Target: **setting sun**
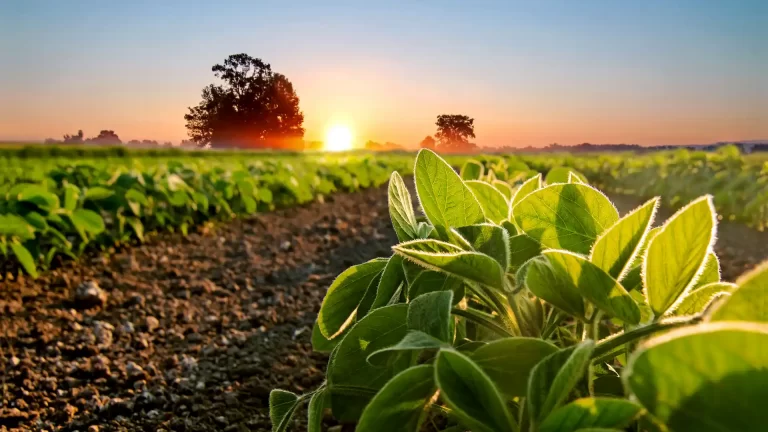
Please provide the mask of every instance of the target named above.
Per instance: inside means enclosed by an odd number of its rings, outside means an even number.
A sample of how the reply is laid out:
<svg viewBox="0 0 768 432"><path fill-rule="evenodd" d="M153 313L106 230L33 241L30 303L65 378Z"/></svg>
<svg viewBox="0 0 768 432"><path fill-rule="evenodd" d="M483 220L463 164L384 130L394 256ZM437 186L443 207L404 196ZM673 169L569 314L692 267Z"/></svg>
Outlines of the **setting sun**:
<svg viewBox="0 0 768 432"><path fill-rule="evenodd" d="M336 125L329 128L326 134L324 145L324 149L327 151L335 151L333 152L351 150L353 147L353 136L351 131L348 127L341 125Z"/></svg>

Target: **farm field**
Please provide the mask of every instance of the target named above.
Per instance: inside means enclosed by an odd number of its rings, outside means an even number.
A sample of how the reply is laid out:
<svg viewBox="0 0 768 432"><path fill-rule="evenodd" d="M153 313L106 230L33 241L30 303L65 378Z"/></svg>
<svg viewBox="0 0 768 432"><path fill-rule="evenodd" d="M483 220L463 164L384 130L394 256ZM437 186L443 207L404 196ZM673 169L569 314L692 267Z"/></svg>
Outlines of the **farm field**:
<svg viewBox="0 0 768 432"><path fill-rule="evenodd" d="M0 295L2 322L3 400L12 402L0 411L0 426L83 431L96 424L107 430L270 430L269 399L271 389L279 388L302 394L322 385L329 355L312 351L313 326L327 290L337 275L351 266L376 258L389 258L398 239L389 214L386 183L391 171L413 173L414 154L378 155L291 156L255 155L245 162L239 153L170 159L163 155L81 159L63 156L41 160L29 155L8 157L0 166L14 169L0 183L5 189L4 209L14 209L23 218L34 211L56 226L55 214L85 209L103 218L105 229L81 235L75 223L59 225L78 247L76 256L53 260L47 270L43 252L34 263L40 275L33 279L9 250ZM631 159L623 155L568 155L480 156L484 172L494 171L491 183L506 192L506 182L512 190L537 171L550 183L566 182L580 176L607 192L622 216L658 193L665 199L656 217L656 226L697 195L712 192L717 209L724 212L714 250L719 257L722 279L730 282L768 257L768 233L761 232L760 204L753 204L747 217L743 203L758 203L763 199L760 187L736 196L734 190L744 191L742 183L714 182L702 187L700 179L747 175L760 184L762 161L752 155L675 153L641 155ZM35 237L26 239L5 231L3 240L35 251L32 242L50 246L45 229L29 224ZM154 199L134 213L129 199L116 206L101 203L112 197L127 197L132 189ZM147 228L142 242L133 229L121 232L113 220L128 212ZM41 186L29 200L12 199L10 191L27 180ZM159 180L118 188L110 171ZM156 214L166 196L175 219L166 225L158 224ZM272 192L272 201L249 206L243 197L257 198L263 188ZM300 407L291 430L305 430L306 409ZM74 206L67 208L67 183L78 188ZM113 192L103 199L85 198L96 187ZM419 205L411 176L404 178L414 206ZM193 195L205 192L209 205L202 211ZM217 195L236 217L211 205ZM696 169L685 177L682 164L697 159ZM57 181L50 171L64 171L73 182ZM181 190L189 200L174 206L173 193ZM447 157L456 168L465 164L467 156ZM686 178L696 179L690 189L672 186ZM299 187L285 192L293 175ZM666 175L648 177L661 166ZM337 423L326 416L324 429Z"/></svg>

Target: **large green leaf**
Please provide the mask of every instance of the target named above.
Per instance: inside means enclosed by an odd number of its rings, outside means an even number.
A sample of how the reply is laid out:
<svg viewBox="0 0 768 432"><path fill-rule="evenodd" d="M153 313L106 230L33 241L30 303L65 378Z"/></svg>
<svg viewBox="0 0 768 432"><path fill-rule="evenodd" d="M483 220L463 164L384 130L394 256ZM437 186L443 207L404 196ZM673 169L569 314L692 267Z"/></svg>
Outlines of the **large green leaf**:
<svg viewBox="0 0 768 432"><path fill-rule="evenodd" d="M389 358L382 360L376 367L367 362L367 356L379 350L397 344L405 335L407 331L406 322L408 307L405 303L376 309L354 325L345 336L334 352L329 363L327 375L328 387L331 394L331 403L334 416L338 421L357 421L366 404L391 377L409 365L397 361L399 352L393 352Z"/></svg>
<svg viewBox="0 0 768 432"><path fill-rule="evenodd" d="M350 267L338 276L328 289L317 318L319 328L323 336L327 339L332 339L350 324L352 316L366 292L369 285L376 275L382 271L386 264L386 260L375 259L365 263Z"/></svg>
<svg viewBox="0 0 768 432"><path fill-rule="evenodd" d="M695 327L675 330L651 340L643 345L632 356L623 377L626 386L643 406L652 414L675 431L726 432L764 431L767 420L764 401L768 399L768 325L742 322L706 323Z"/></svg>
<svg viewBox="0 0 768 432"><path fill-rule="evenodd" d="M527 401L530 414L534 422L539 423L564 402L575 385L584 375L589 364L591 355L594 349L594 341L588 340L577 345L563 349L550 355L535 366L531 373L528 386L528 396Z"/></svg>
<svg viewBox="0 0 768 432"><path fill-rule="evenodd" d="M715 212L710 196L705 196L692 202L672 216L663 226L657 235L650 241L643 265L644 286L646 298L657 319L667 311L674 308L676 302L682 299L704 269L705 260L715 240L716 224Z"/></svg>
<svg viewBox="0 0 768 432"><path fill-rule="evenodd" d="M514 206L518 203L525 197L529 194L541 188L542 184L542 178L540 173L528 179L517 188L514 194L510 200L510 213L508 217L510 220L514 220L514 216L513 212Z"/></svg>
<svg viewBox="0 0 768 432"><path fill-rule="evenodd" d="M461 237L473 250L483 253L492 257L506 270L509 266L509 256L510 252L509 237L507 230L499 226L490 224L478 224L464 227L453 228L452 232Z"/></svg>
<svg viewBox="0 0 768 432"><path fill-rule="evenodd" d="M37 278L38 276L34 259L30 253L22 244L15 241L11 241L10 246L11 250L16 257L18 261L27 273L34 278Z"/></svg>
<svg viewBox="0 0 768 432"><path fill-rule="evenodd" d="M322 388L313 394L308 405L308 419L307 432L322 432L322 422L325 408L330 408L330 399L328 390L326 388Z"/></svg>
<svg viewBox="0 0 768 432"><path fill-rule="evenodd" d="M465 183L469 188L477 199L487 219L492 222L498 224L507 219L509 211L509 205L507 200L502 193L489 183L477 180L465 181Z"/></svg>
<svg viewBox="0 0 768 432"><path fill-rule="evenodd" d="M533 367L550 354L559 351L557 347L546 341L534 338L516 337L501 339L484 345L475 350L470 356L475 363L480 366L504 395L510 398L526 396L529 376Z"/></svg>
<svg viewBox="0 0 768 432"><path fill-rule="evenodd" d="M96 235L104 231L105 227L104 221L100 215L92 210L84 209L75 209L70 216L72 222L79 231L81 231Z"/></svg>
<svg viewBox="0 0 768 432"><path fill-rule="evenodd" d="M768 322L768 263L763 263L762 265L743 276L737 282L738 288L733 291L712 313L710 319L713 321L743 321Z"/></svg>
<svg viewBox="0 0 768 432"><path fill-rule="evenodd" d="M76 186L69 183L63 184L64 194L64 209L71 212L76 208L77 204L80 194L80 189Z"/></svg>
<svg viewBox="0 0 768 432"><path fill-rule="evenodd" d="M378 367L386 364L391 358L392 353L403 351L412 351L435 350L442 348L449 348L451 345L421 331L415 330L409 330L401 340L394 345L380 349L368 355L367 360L370 364Z"/></svg>
<svg viewBox="0 0 768 432"><path fill-rule="evenodd" d="M412 240L417 238L417 223L410 194L400 175L396 171L391 174L388 189L388 201L389 211L393 227L400 241L405 241Z"/></svg>
<svg viewBox="0 0 768 432"><path fill-rule="evenodd" d="M430 365L423 365L410 368L398 374L383 387L374 397L365 409L356 428L360 432L389 432L395 430L417 432L426 415L426 410L432 398L436 392L436 386L434 380L434 368Z"/></svg>
<svg viewBox="0 0 768 432"><path fill-rule="evenodd" d="M644 411L642 407L631 401L615 398L581 398L553 411L540 425L539 432L572 432L579 431L589 428L607 428L623 430Z"/></svg>
<svg viewBox="0 0 768 432"><path fill-rule="evenodd" d="M484 221L485 217L478 201L456 172L441 158L433 152L427 149L421 149L417 155L415 165L415 180L418 197L425 214L431 224L444 228L470 225Z"/></svg>
<svg viewBox="0 0 768 432"><path fill-rule="evenodd" d="M517 427L498 390L485 372L469 358L458 352L447 350L440 350L435 363L435 380L441 392L440 397L451 409L452 414L464 425L468 427L474 432L499 432L516 431Z"/></svg>
<svg viewBox="0 0 768 432"><path fill-rule="evenodd" d="M399 255L394 254L389 259L382 273L376 292L376 296L372 305L371 309L382 307L387 305L402 285L405 280L405 276L402 264L404 259Z"/></svg>
<svg viewBox="0 0 768 432"><path fill-rule="evenodd" d="M659 199L654 198L625 216L608 229L597 239L590 254L590 261L619 281L626 275L653 222Z"/></svg>
<svg viewBox="0 0 768 432"><path fill-rule="evenodd" d="M525 269L525 286L535 295L561 310L578 318L585 319L585 307L583 299L577 288L566 277L562 277L549 262L547 259L541 258L531 259L522 269ZM518 279L523 275L518 275Z"/></svg>
<svg viewBox="0 0 768 432"><path fill-rule="evenodd" d="M297 395L288 391L276 389L270 392L269 401L269 408L270 419L272 423L272 432L283 432L287 430L291 419L299 403L299 399Z"/></svg>
<svg viewBox="0 0 768 432"><path fill-rule="evenodd" d="M472 282L476 282L500 290L504 290L504 271L497 261L488 255L477 252L469 252L451 244L436 240L417 240L394 246L393 250L407 259L430 270L442 272Z"/></svg>
<svg viewBox="0 0 768 432"><path fill-rule="evenodd" d="M707 256L704 264L704 268L701 274L696 281L692 289L696 289L705 285L720 282L721 278L721 272L719 259L714 252L710 252Z"/></svg>
<svg viewBox="0 0 768 432"><path fill-rule="evenodd" d="M543 256L548 260L561 284L568 285L568 292L576 291L608 315L616 317L630 324L638 324L640 319L640 311L636 303L625 289L607 273L583 257L567 251L550 250L543 252Z"/></svg>
<svg viewBox="0 0 768 432"><path fill-rule="evenodd" d="M114 194L114 191L100 186L94 186L96 187L87 188L84 197L85 200L89 200L96 201L103 200L110 197Z"/></svg>
<svg viewBox="0 0 768 432"><path fill-rule="evenodd" d="M532 258L539 255L542 251L542 247L540 243L525 234L520 234L510 237L509 241L510 251L510 264L508 268L508 272L512 272L516 271L526 262Z"/></svg>
<svg viewBox="0 0 768 432"><path fill-rule="evenodd" d="M460 171L460 177L464 180L478 180L483 177L484 169L483 165L479 161L472 159L468 159L463 165Z"/></svg>
<svg viewBox="0 0 768 432"><path fill-rule="evenodd" d="M583 254L588 254L597 238L618 220L618 212L605 195L590 186L582 184L556 184L534 191L518 202L513 210L514 220L524 233L548 247L558 249L564 249Z"/></svg>
<svg viewBox="0 0 768 432"><path fill-rule="evenodd" d="M715 282L691 290L682 300L672 314L679 316L694 315L703 312L712 301L721 296L731 292L736 288L735 284L724 282Z"/></svg>
<svg viewBox="0 0 768 432"><path fill-rule="evenodd" d="M460 279L444 273L427 270L420 272L409 286L407 296L411 301L424 294L433 292L451 290L454 294L453 299L454 303L460 302L464 297L465 293L464 282Z"/></svg>
<svg viewBox="0 0 768 432"><path fill-rule="evenodd" d="M59 199L57 195L47 190L46 186L35 184L20 184L13 188L9 193L13 198L14 193L16 199L21 202L27 202L33 204L45 212L52 212L59 208Z"/></svg>
<svg viewBox="0 0 768 432"><path fill-rule="evenodd" d="M557 183L569 183L569 179L574 176L582 183L586 183L585 176L574 169L569 167L555 167L550 170L546 175L545 182L550 185Z"/></svg>
<svg viewBox="0 0 768 432"><path fill-rule="evenodd" d="M514 194L514 190L510 184L504 181L498 180L493 180L492 185L509 201Z"/></svg>
<svg viewBox="0 0 768 432"><path fill-rule="evenodd" d="M26 220L18 215L10 214L6 215L0 214L0 236L17 237L22 240L29 240L35 238L35 228Z"/></svg>
<svg viewBox="0 0 768 432"><path fill-rule="evenodd" d="M449 344L452 342L453 338L451 309L453 300L453 293L450 291L437 291L422 295L412 300L409 304L407 319L407 325L409 330L418 330Z"/></svg>

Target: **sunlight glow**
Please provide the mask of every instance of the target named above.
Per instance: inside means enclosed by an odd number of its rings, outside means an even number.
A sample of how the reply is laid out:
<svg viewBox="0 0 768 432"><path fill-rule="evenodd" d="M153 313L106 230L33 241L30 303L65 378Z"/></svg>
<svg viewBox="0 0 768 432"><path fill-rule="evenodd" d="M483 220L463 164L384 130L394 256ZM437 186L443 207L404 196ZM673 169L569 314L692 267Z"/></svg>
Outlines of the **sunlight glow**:
<svg viewBox="0 0 768 432"><path fill-rule="evenodd" d="M339 125L334 125L328 129L326 135L324 143L324 150L334 152L350 150L353 148L353 136L351 131L347 126Z"/></svg>

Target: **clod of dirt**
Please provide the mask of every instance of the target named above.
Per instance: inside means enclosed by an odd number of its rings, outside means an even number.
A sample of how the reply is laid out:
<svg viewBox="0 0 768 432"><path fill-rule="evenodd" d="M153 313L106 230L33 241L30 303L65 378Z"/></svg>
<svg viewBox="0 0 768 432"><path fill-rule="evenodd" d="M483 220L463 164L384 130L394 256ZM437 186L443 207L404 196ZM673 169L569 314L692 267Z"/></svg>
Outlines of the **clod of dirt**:
<svg viewBox="0 0 768 432"><path fill-rule="evenodd" d="M94 307L103 307L107 303L108 294L103 290L99 286L95 281L87 281L82 283L76 288L74 301L76 306L80 309L88 309Z"/></svg>

